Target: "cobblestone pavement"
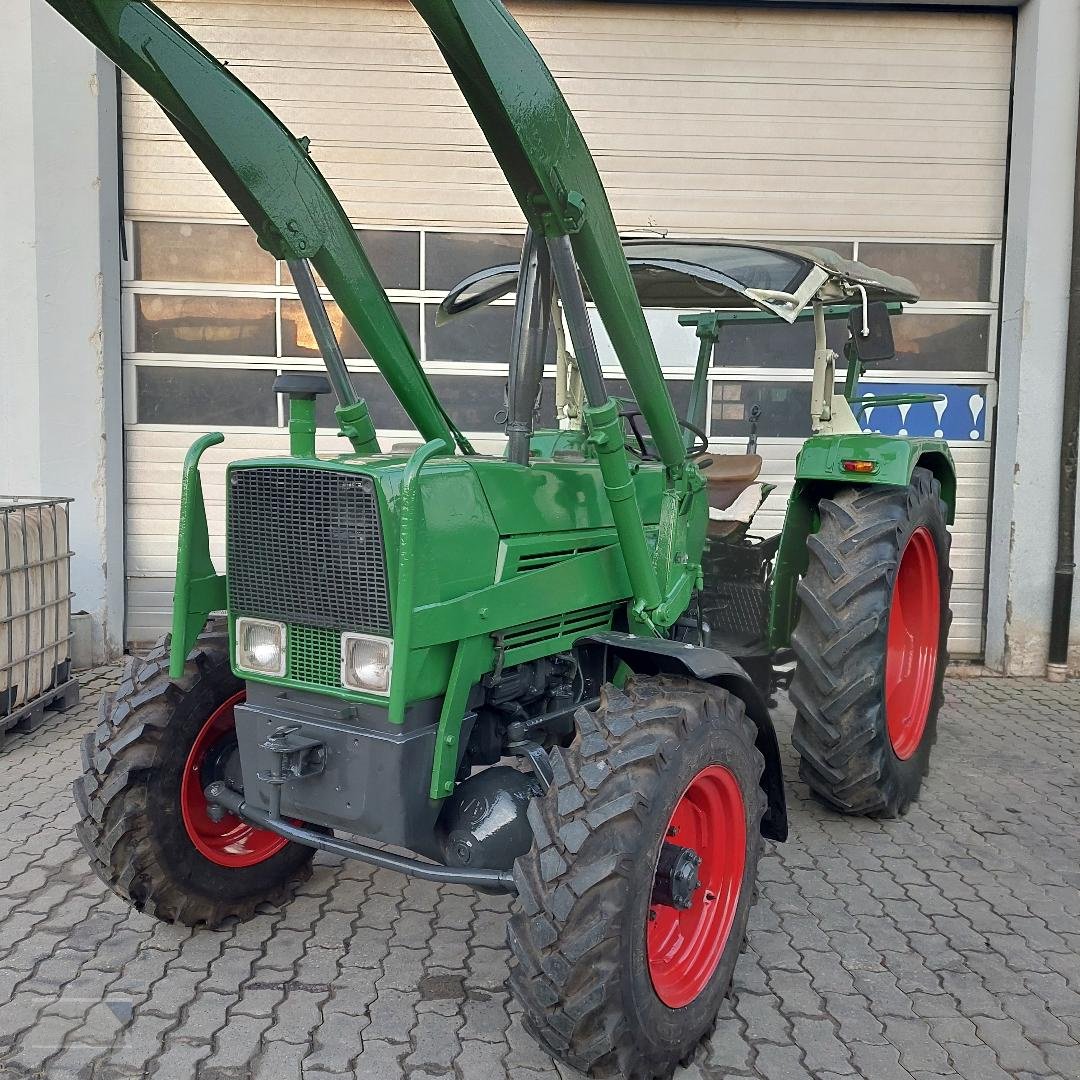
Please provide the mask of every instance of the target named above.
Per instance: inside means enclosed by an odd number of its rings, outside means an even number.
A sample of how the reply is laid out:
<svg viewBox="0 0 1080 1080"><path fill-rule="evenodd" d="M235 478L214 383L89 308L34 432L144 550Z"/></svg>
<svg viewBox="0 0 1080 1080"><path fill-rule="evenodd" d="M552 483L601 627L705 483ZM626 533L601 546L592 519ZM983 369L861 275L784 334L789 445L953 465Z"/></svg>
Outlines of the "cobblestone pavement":
<svg viewBox="0 0 1080 1080"><path fill-rule="evenodd" d="M425 884L319 855L314 876L291 905L222 931L190 931L132 912L93 877L75 838L69 784L77 765L79 736L93 720L97 696L116 678L117 668L87 673L82 706L0 746L0 1076L115 1080L142 1077L212 1080L329 1080L332 1076L540 1080L558 1077L552 1061L527 1038L504 988L506 899ZM728 1077L799 1078L1078 1078L1080 1072L1080 686L981 679L949 681L934 768L921 802L902 822L840 819L807 800L787 751L793 829L790 843L771 849L761 863L761 895L735 981L735 994L711 1043L679 1080ZM787 746L791 717L780 709L781 742Z"/></svg>

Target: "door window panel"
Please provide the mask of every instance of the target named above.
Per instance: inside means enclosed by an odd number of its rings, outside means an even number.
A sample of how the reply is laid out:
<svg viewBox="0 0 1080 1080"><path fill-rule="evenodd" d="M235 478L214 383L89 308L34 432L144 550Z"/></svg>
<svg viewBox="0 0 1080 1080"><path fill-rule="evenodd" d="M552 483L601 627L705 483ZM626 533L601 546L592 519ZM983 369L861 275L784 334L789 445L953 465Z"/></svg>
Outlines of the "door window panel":
<svg viewBox="0 0 1080 1080"><path fill-rule="evenodd" d="M419 233L411 231L359 229L356 233L382 286L386 289L418 290L420 273ZM280 267L281 283L290 287L294 284L291 272L286 262L282 262ZM324 284L319 273L313 269L313 274L320 287Z"/></svg>
<svg viewBox="0 0 1080 1080"><path fill-rule="evenodd" d="M281 339L282 357L308 357L319 359L321 355L300 300L285 299L281 304ZM348 359L366 359L371 356L360 339L335 302L325 302L326 310L344 357ZM415 350L419 353L419 304L395 303L393 306Z"/></svg>
<svg viewBox="0 0 1080 1080"><path fill-rule="evenodd" d="M813 322L807 319L789 325L777 320L766 323L733 322L721 327L713 353L713 362L717 367L766 368L812 368L815 345ZM842 355L847 336L847 319L833 319L826 322L826 338L830 348Z"/></svg>
<svg viewBox="0 0 1080 1080"><path fill-rule="evenodd" d="M992 320L990 315L919 313L915 310L892 318L893 333L897 356L895 361L877 366L922 371L987 371L989 366L989 351Z"/></svg>
<svg viewBox="0 0 1080 1080"><path fill-rule="evenodd" d="M925 301L985 302L991 299L993 264L993 245L984 244L881 243L861 242L859 249L859 260L893 274L906 277L918 287L921 299Z"/></svg>
<svg viewBox="0 0 1080 1080"><path fill-rule="evenodd" d="M748 438L750 433L750 414L755 405L759 406L758 435L764 437L804 438L810 435L810 408L811 386L809 382L781 381L722 380L712 383L712 413L711 434L715 437Z"/></svg>
<svg viewBox="0 0 1080 1080"><path fill-rule="evenodd" d="M467 276L489 267L506 263L520 263L523 234L488 234L428 232L425 237L426 251L426 289L447 291Z"/></svg>
<svg viewBox="0 0 1080 1080"><path fill-rule="evenodd" d="M276 356L275 303L271 298L190 296L161 294L135 294L135 349L141 352L258 356Z"/></svg>
<svg viewBox="0 0 1080 1080"><path fill-rule="evenodd" d="M246 225L180 223L159 221L137 221L132 223L135 271L136 279L156 281L244 284L275 284L275 263L273 257L259 246L254 232Z"/></svg>
<svg viewBox="0 0 1080 1080"><path fill-rule="evenodd" d="M168 365L140 365L136 369L137 419L140 423L170 424L274 427L278 425L277 399L272 390L275 371L225 369L214 367L179 367Z"/></svg>
<svg viewBox="0 0 1080 1080"><path fill-rule="evenodd" d="M436 305L430 304L425 306L427 360L432 360L507 364L515 309L505 305L494 305L463 313L441 326L435 326ZM553 362L554 350L550 349L551 358L546 362Z"/></svg>

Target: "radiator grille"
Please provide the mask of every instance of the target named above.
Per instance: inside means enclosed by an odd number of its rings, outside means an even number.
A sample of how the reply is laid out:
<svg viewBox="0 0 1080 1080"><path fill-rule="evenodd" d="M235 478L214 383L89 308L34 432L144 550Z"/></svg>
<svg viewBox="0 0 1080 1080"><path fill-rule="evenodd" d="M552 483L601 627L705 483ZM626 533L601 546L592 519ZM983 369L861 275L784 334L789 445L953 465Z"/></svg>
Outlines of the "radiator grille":
<svg viewBox="0 0 1080 1080"><path fill-rule="evenodd" d="M369 477L330 470L275 466L233 470L230 480L227 537L227 567L230 610L236 614L269 618L304 627L338 631L353 630L389 635L391 627L383 540L375 485Z"/></svg>

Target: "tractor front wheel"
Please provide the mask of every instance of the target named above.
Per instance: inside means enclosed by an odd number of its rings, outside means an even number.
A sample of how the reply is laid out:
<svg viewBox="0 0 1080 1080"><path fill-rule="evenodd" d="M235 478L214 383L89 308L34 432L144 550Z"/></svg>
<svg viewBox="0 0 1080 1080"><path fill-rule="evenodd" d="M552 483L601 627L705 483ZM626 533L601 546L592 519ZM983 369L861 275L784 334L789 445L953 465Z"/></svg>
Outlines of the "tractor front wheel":
<svg viewBox="0 0 1080 1080"><path fill-rule="evenodd" d="M282 903L309 874L314 851L226 814L211 813L202 792L216 778L242 789L233 708L244 699L244 686L230 670L226 623L216 620L201 634L179 681L168 679L168 644L162 643L145 658L131 661L118 691L102 700L99 726L82 741L83 775L73 784L80 820L77 830L97 875L116 893L139 909L168 922L214 926L231 917L249 918L260 903Z"/></svg>
<svg viewBox="0 0 1080 1080"><path fill-rule="evenodd" d="M622 690L606 686L596 711L578 710L576 736L569 748L552 751L554 782L528 809L535 840L530 851L514 864L518 894L508 933L512 956L510 986L522 1006L526 1028L557 1057L593 1077L622 1076L635 1080L669 1075L712 1030L744 940L761 847L760 822L766 804L759 784L764 761L755 747L755 729L739 700L720 689L690 679L633 677Z"/></svg>
<svg viewBox="0 0 1080 1080"><path fill-rule="evenodd" d="M950 613L949 537L939 483L927 469L915 468L909 487L852 487L819 502L820 530L808 539L809 569L797 587L802 609L791 641L798 662L789 694L797 711L792 740L801 758L799 774L818 798L841 812L893 817L904 813L917 797L928 768L942 694Z"/></svg>

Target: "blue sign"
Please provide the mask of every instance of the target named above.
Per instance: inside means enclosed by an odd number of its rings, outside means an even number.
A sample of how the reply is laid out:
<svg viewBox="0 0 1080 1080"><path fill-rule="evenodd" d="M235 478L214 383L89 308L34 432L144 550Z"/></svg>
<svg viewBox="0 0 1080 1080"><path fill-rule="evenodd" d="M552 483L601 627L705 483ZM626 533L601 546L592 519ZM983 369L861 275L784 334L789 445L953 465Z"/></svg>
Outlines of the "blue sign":
<svg viewBox="0 0 1080 1080"><path fill-rule="evenodd" d="M855 401L851 404L857 420L864 431L890 435L931 436L954 441L981 441L986 439L987 389L985 385L894 383L863 381L859 385ZM901 394L942 394L946 400L929 403L890 405L874 405L875 397Z"/></svg>

